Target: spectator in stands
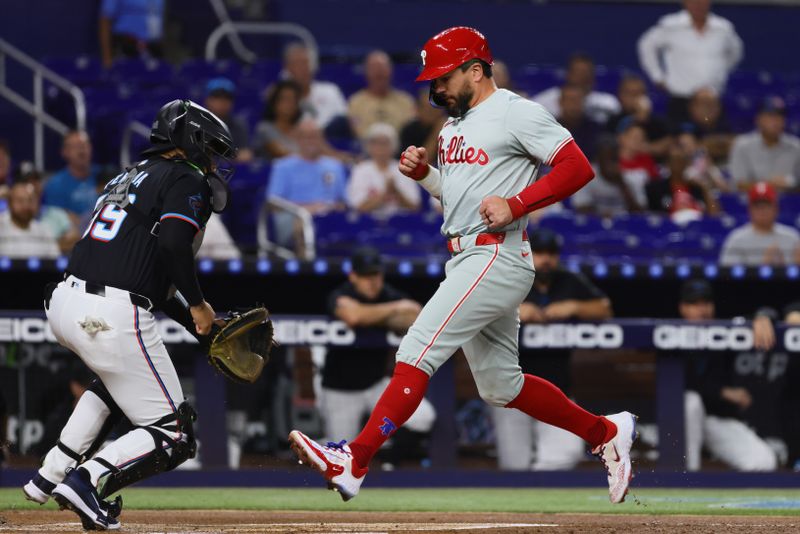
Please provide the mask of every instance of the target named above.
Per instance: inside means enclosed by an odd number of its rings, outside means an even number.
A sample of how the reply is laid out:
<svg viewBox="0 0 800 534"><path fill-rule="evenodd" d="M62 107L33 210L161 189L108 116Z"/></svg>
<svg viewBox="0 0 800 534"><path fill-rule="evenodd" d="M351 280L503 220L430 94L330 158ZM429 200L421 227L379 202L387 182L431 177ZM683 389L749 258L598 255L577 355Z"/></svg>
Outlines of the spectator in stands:
<svg viewBox="0 0 800 534"><path fill-rule="evenodd" d="M410 146L425 147L429 155L437 153L438 135L447 118L447 116L442 108L432 106L429 101L429 91L427 87L419 91L416 106L416 117L405 125L400 132L400 151Z"/></svg>
<svg viewBox="0 0 800 534"><path fill-rule="evenodd" d="M41 205L38 211L37 219L45 225L58 243L60 251L64 254L68 254L74 245L80 238L80 231L74 220L65 209L57 206ZM20 165L17 174L19 183L30 183L34 187L36 199L41 199L43 194L44 186L41 174L36 170L31 162L24 161Z"/></svg>
<svg viewBox="0 0 800 534"><path fill-rule="evenodd" d="M573 273L560 266L561 236L549 230L539 228L530 237L536 276L531 292L518 309L521 323L543 324L553 322L580 320L593 321L606 319L612 316L611 304L606 295L582 275ZM585 457L584 443L571 433L535 420L516 410L491 408L497 442L498 464L501 469L520 470L556 470L572 468ZM520 365L523 371L547 379L569 394L570 388L570 350L534 350L520 349Z"/></svg>
<svg viewBox="0 0 800 534"><path fill-rule="evenodd" d="M681 123L688 118L687 106L689 98L700 89L710 87L719 94L724 91L728 76L742 58L744 45L729 21L710 12L711 0L683 0L684 10L664 16L639 39L638 50L640 64L655 85L670 94L667 117L674 123Z"/></svg>
<svg viewBox="0 0 800 534"><path fill-rule="evenodd" d="M508 67L505 62L494 58L492 65L492 77L495 81L496 86L501 89L507 89L523 96L525 96L524 92L521 92L515 85L511 77Z"/></svg>
<svg viewBox="0 0 800 534"><path fill-rule="evenodd" d="M578 86L566 85L559 91L559 113L556 117L560 124L569 130L575 141L588 158L594 158L594 146L596 139L602 131L602 126L587 114L585 105L586 99L584 90Z"/></svg>
<svg viewBox="0 0 800 534"><path fill-rule="evenodd" d="M386 123L375 123L368 130L365 137L366 149L369 159L358 164L352 170L351 177L347 187L347 202L350 207L364 213L369 213L378 218L387 218L401 211L416 211L420 208L421 195L419 186L400 173L398 167L399 163L394 157L399 145L397 133L393 126Z"/></svg>
<svg viewBox="0 0 800 534"><path fill-rule="evenodd" d="M708 185L702 181L691 180L687 173L691 159L689 154L679 145L673 144L670 149L667 162L668 176L664 179L651 181L645 186L648 199L648 207L649 211L668 213L674 222L681 225L701 218L705 215L716 216L720 211L718 203L713 196Z"/></svg>
<svg viewBox="0 0 800 534"><path fill-rule="evenodd" d="M312 63L310 52L304 44L296 42L287 46L284 52L284 76L298 83L301 93L301 109L315 120L324 131L336 118L343 118L346 122L347 110L347 104L339 87L333 83L320 81L314 79L316 67Z"/></svg>
<svg viewBox="0 0 800 534"><path fill-rule="evenodd" d="M594 121L600 124L605 124L609 118L620 111L620 104L616 97L611 94L594 90L595 78L595 67L593 59L586 54L576 53L570 59L567 67L564 86L560 87L553 87L533 96L532 100L541 104L552 114L556 117L560 117L563 111L561 93L564 87L569 86L577 87L582 92L585 99L585 114Z"/></svg>
<svg viewBox="0 0 800 534"><path fill-rule="evenodd" d="M595 215L602 217L614 217L620 215L642 211L643 207L639 203L633 191L633 184L628 183L621 171L619 163L619 147L614 136L605 134L598 139L596 151L595 178L572 196L572 206L577 212Z"/></svg>
<svg viewBox="0 0 800 534"><path fill-rule="evenodd" d="M773 323L780 320L790 327L800 326L800 300L786 306L781 314L771 307L763 307L758 310L753 321L754 348L757 352L751 356L750 361L741 362L758 377L761 386L759 393L753 397L758 405L749 415L753 425L759 433L769 436L779 435L785 446L786 463L796 472L800 470L800 420L796 416L800 407L800 389L794 386L800 382L800 362L794 355L789 354L786 345L782 351L773 350L776 343L776 334ZM763 403L763 399L768 399L768 403ZM778 450L782 447L772 447Z"/></svg>
<svg viewBox="0 0 800 534"><path fill-rule="evenodd" d="M314 119L304 119L298 124L295 136L298 144L298 154L289 156L276 160L273 166L267 193L268 199L279 198L293 203L308 210L314 216L345 209L346 187L346 170L343 164L336 159L323 155L325 144L322 132ZM300 230L295 221L284 214L277 214L275 221L278 242L286 244L292 241L292 233Z"/></svg>
<svg viewBox="0 0 800 534"><path fill-rule="evenodd" d="M214 212L209 219L203 231L203 239L197 255L198 257L222 260L238 259L242 256L240 252L225 226L221 216Z"/></svg>
<svg viewBox="0 0 800 534"><path fill-rule="evenodd" d="M320 407L325 423L325 434L330 437L353 439L359 431L362 420L372 409L389 381L387 374L396 349L338 347L330 346L327 352L322 373L322 391ZM377 329L403 335L421 311L421 305L384 281L384 266L379 252L372 247L359 248L353 253L348 281L337 287L328 297L328 310L331 315L354 329ZM422 403L405 426L410 432L404 436L399 433L393 437L396 449L402 440L408 445L408 438L430 432L436 417L434 407L424 398Z"/></svg>
<svg viewBox="0 0 800 534"><path fill-rule="evenodd" d="M98 196L97 191L97 179L101 168L97 165L92 164L92 144L86 132L80 131L69 131L63 138L61 154L66 163L66 167L51 176L44 189L44 204L65 208L76 223L84 216L92 212Z"/></svg>
<svg viewBox="0 0 800 534"><path fill-rule="evenodd" d="M115 56L134 57L140 57L144 56L161 57L163 53L161 41L163 34L164 8L164 0L102 0L100 12L99 27L99 38L103 65L107 68L111 66L113 60Z"/></svg>
<svg viewBox="0 0 800 534"><path fill-rule="evenodd" d="M687 370L687 389L684 402L686 433L686 448L687 470L696 472L701 466L701 450L703 446L714 456L739 471L770 471L777 468L777 458L770 446L745 421L747 412L753 404L752 380L747 369L737 367L736 358L732 355L698 352L689 355ZM715 307L712 288L706 280L697 279L684 282L680 293L679 314L685 320L691 322L709 321L715 319Z"/></svg>
<svg viewBox="0 0 800 534"><path fill-rule="evenodd" d="M609 132L615 132L620 123L624 118L629 116L633 117L636 123L644 129L647 141L646 148L647 152L655 158L659 159L665 156L672 140L669 134L669 127L665 120L653 114L651 98L648 96L645 81L638 75L629 73L623 76L618 86L617 96L622 110L610 117L606 127Z"/></svg>
<svg viewBox="0 0 800 534"><path fill-rule="evenodd" d="M779 191L795 189L800 185L800 139L785 132L786 124L786 107L784 101L778 97L769 97L764 101L756 118L757 131L737 137L732 147L729 169L735 185L741 190L748 190L755 182L766 181Z"/></svg>
<svg viewBox="0 0 800 534"><path fill-rule="evenodd" d="M767 182L758 182L752 186L748 194L750 223L733 230L728 236L723 244L720 259L721 264L727 266L740 264L748 266L769 265L780 265L800 263L800 233L794 228L776 222L778 211L778 197L775 188Z"/></svg>
<svg viewBox="0 0 800 534"><path fill-rule="evenodd" d="M624 178L635 197L637 204L643 207L647 205L646 186L650 181L659 179L660 174L659 169L653 158L647 151L646 135L644 130L631 116L620 122L617 129L617 140L619 147L619 165Z"/></svg>
<svg viewBox="0 0 800 534"><path fill-rule="evenodd" d="M694 93L689 101L688 109L689 117L687 122L673 125L673 131L678 132L684 130L688 124L693 128L696 135L713 160L717 162L723 162L727 161L733 139L733 129L725 117L719 97L715 90L704 88Z"/></svg>
<svg viewBox="0 0 800 534"><path fill-rule="evenodd" d="M364 63L364 72L367 86L351 96L348 105L348 115L358 138L363 140L371 126L376 123L388 123L398 132L407 123L413 119L415 111L413 98L406 92L392 87L392 75L393 67L390 57L384 51L376 50L368 54Z"/></svg>
<svg viewBox="0 0 800 534"><path fill-rule="evenodd" d="M730 190L729 185L722 172L710 156L706 149L695 134L695 127L689 123L685 123L676 137L677 144L689 155L690 161L689 166L686 171L686 177L691 181L701 183L712 190L726 192Z"/></svg>
<svg viewBox="0 0 800 534"><path fill-rule="evenodd" d="M34 186L28 183L19 182L11 185L8 201L8 210L0 214L0 256L7 256L13 258L25 258L30 257L53 258L59 256L59 249L56 241L46 226L35 219L39 206L39 202Z"/></svg>
<svg viewBox="0 0 800 534"><path fill-rule="evenodd" d="M266 103L262 118L257 124L255 133L254 148L256 154L271 159L280 158L298 152L297 142L294 136L295 128L302 118L303 112L300 106L301 96L301 88L294 80L280 80L267 91Z"/></svg>
<svg viewBox="0 0 800 534"><path fill-rule="evenodd" d="M0 198L5 198L12 180L11 169L11 157L9 147L7 141L4 139L0 139Z"/></svg>
<svg viewBox="0 0 800 534"><path fill-rule="evenodd" d="M252 160L253 154L249 148L249 135L247 123L240 118L233 115L235 102L236 88L235 84L229 79L220 77L209 80L206 85L206 92L205 107L217 116L229 127L234 143L239 147L237 162L247 162Z"/></svg>

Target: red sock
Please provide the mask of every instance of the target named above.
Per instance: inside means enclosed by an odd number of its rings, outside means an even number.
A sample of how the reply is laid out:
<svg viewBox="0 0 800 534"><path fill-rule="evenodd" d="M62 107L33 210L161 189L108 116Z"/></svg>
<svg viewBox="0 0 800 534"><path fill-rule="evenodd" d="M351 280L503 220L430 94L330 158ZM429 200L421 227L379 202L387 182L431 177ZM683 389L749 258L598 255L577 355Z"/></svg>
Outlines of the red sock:
<svg viewBox="0 0 800 534"><path fill-rule="evenodd" d="M374 408L366 425L361 432L349 445L356 463L359 467L366 468L374 455L384 442L401 426L407 421L421 403L429 381L429 376L423 371L410 365L399 362L396 366L391 380Z"/></svg>
<svg viewBox="0 0 800 534"><path fill-rule="evenodd" d="M615 436L617 431L616 425L604 417L591 414L573 402L557 387L549 381L533 375L525 374L523 387L518 396L505 407L510 408L515 408L543 422L569 431L577 435L589 443L592 448L607 442Z"/></svg>

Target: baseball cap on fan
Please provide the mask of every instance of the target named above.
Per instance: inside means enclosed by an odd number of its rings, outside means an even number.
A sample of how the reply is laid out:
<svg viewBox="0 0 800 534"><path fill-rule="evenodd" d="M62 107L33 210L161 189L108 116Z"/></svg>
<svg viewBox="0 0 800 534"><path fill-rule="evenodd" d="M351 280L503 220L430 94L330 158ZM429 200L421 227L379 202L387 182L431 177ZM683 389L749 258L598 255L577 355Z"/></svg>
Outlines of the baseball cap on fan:
<svg viewBox="0 0 800 534"><path fill-rule="evenodd" d="M774 204L777 202L777 193L773 186L766 182L758 182L751 187L748 193L749 204L753 204L763 202Z"/></svg>
<svg viewBox="0 0 800 534"><path fill-rule="evenodd" d="M759 109L759 113L771 113L786 116L786 105L784 101L781 97L777 96L767 96L762 102Z"/></svg>
<svg viewBox="0 0 800 534"><path fill-rule="evenodd" d="M686 281L681 288L680 295L680 302L686 303L709 302L713 302L713 290L710 284L706 280L698 279Z"/></svg>
<svg viewBox="0 0 800 534"><path fill-rule="evenodd" d="M233 81L227 78L221 77L215 78L208 81L206 85L206 96L219 97L226 97L230 99L234 98L236 91L236 87Z"/></svg>
<svg viewBox="0 0 800 534"><path fill-rule="evenodd" d="M352 272L359 275L368 275L382 273L384 272L384 265L379 251L372 247L364 247L356 249L351 257L351 264Z"/></svg>

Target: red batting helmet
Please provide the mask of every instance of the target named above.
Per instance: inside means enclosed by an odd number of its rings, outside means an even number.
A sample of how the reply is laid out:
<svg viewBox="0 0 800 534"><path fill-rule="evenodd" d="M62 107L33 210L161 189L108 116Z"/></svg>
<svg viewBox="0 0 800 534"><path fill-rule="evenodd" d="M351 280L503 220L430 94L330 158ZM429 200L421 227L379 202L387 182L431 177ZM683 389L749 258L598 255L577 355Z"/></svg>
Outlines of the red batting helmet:
<svg viewBox="0 0 800 534"><path fill-rule="evenodd" d="M423 70L415 81L423 81L432 80L445 74L473 59L479 59L491 65L493 61L486 38L478 31L472 28L460 26L447 29L428 40L421 52Z"/></svg>

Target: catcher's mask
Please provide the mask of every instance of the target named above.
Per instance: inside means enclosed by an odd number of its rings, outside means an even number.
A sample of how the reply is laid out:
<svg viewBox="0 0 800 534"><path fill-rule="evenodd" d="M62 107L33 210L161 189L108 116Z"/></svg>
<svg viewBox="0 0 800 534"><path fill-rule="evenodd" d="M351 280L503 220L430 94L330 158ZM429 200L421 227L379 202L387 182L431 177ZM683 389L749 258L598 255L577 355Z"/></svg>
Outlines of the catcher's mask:
<svg viewBox="0 0 800 534"><path fill-rule="evenodd" d="M178 99L165 104L158 112L151 128L150 140L153 146L145 151L144 154L164 152L176 148L182 149L187 161L202 169L212 190L212 210L217 213L222 212L227 206L230 195L228 184L234 172L233 162L236 157L238 150L233 141L232 136L226 124L209 110L187 99L182 100Z"/></svg>

